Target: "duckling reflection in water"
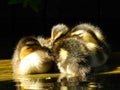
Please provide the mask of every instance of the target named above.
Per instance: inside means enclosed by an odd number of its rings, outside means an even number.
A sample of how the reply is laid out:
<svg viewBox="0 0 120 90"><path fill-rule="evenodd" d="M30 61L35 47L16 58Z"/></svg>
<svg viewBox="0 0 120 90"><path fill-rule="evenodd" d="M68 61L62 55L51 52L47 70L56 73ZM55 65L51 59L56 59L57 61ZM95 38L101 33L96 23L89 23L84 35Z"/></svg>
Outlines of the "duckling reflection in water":
<svg viewBox="0 0 120 90"><path fill-rule="evenodd" d="M102 65L107 61L109 53L109 48L101 31L98 27L96 27L93 25L87 23L83 23L76 26L71 30L65 25L66 26L66 30L62 29L63 30L61 34L61 24L59 24L53 27L52 29L52 33L56 32L58 33L52 35L56 35L51 37L53 37L57 36L56 41L54 41L52 51L53 49L53 51L58 68L62 74L63 73L70 74L74 76L79 76L86 77L86 73L87 74L91 71L91 67L98 67ZM60 30L60 35L59 33Z"/></svg>
<svg viewBox="0 0 120 90"><path fill-rule="evenodd" d="M25 37L21 39L20 40L17 45L13 55L12 61L13 71L14 74L21 74L23 75L35 73L44 73L49 72L52 66L53 62L53 56L51 54L51 50L50 52L49 48L42 46L41 45L42 42L39 42L37 38L36 37L28 36L30 37ZM39 40L43 40L45 39L40 39L39 37Z"/></svg>
<svg viewBox="0 0 120 90"><path fill-rule="evenodd" d="M37 78L33 77L35 78L31 77L23 77L21 78L17 78L14 80L16 83L17 90L56 90L54 89L55 85L54 84L55 80L43 78Z"/></svg>
<svg viewBox="0 0 120 90"><path fill-rule="evenodd" d="M14 82L16 83L15 87L16 85L16 90L57 90L53 88L56 86L54 84L56 79L52 78L51 79L47 79L47 77L42 78L44 77L40 78L42 77L32 77L32 74L31 76L31 77L30 77L26 75L26 76L14 78Z"/></svg>
<svg viewBox="0 0 120 90"><path fill-rule="evenodd" d="M93 82L80 82L78 78L77 77L73 77L70 81L70 78L68 81L68 78L64 78L62 81L58 82L57 79L58 78L45 79L48 77L44 78L36 77L32 78L32 77L23 76L22 78L17 78L14 80L16 84L15 87L16 85L16 90L97 90L101 89L100 90L102 89L102 85L101 83Z"/></svg>

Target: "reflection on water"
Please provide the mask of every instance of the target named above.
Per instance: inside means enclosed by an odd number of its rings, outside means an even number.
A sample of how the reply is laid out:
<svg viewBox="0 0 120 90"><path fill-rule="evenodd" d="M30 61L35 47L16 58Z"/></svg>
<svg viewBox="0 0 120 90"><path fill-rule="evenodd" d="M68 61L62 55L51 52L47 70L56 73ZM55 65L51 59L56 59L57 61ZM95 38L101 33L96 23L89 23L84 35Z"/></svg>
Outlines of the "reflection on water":
<svg viewBox="0 0 120 90"><path fill-rule="evenodd" d="M35 89L46 90L50 89L48 90L53 90L54 86L54 82L57 81L55 79L51 79L47 78L49 79L45 78L47 79L34 78L26 77L22 77L24 78L20 78L16 80L16 86L18 90L31 89Z"/></svg>
<svg viewBox="0 0 120 90"><path fill-rule="evenodd" d="M119 74L116 74L112 75L99 75L89 76L88 79L81 80L81 78L79 77L74 77L61 75L57 78L58 77L55 77L51 78L53 77L39 78L38 76L36 77L29 76L19 77L16 78L12 81L5 81L0 82L0 90L9 90L7 89L16 90L116 90L114 89L120 90L120 86L118 82L116 81L120 81L120 76Z"/></svg>
<svg viewBox="0 0 120 90"><path fill-rule="evenodd" d="M43 79L42 77L42 79L38 78L33 78L25 76L26 77L16 78L15 80L17 89L20 90L33 89L37 90L35 89L42 90L97 90L97 89L102 87L99 83L93 82L87 82L86 79L81 79L81 77L74 77L62 75L60 75L59 78L55 78L47 77Z"/></svg>
<svg viewBox="0 0 120 90"><path fill-rule="evenodd" d="M103 89L112 90L113 86L112 87L110 86L112 82L113 83L115 84L114 80L112 81L108 79L112 78L111 79L113 78L109 76L107 79L105 76L99 76L96 78L90 78L89 76L90 80L88 81L80 81L80 78L78 77L72 77L66 76L68 77L62 76L58 77L60 78L53 78L47 77L43 79L37 78L26 77L18 78L14 81L16 81L16 84L17 90L32 89L47 90L99 90Z"/></svg>
<svg viewBox="0 0 120 90"><path fill-rule="evenodd" d="M118 55L113 57L109 60L108 61L106 65L108 65L96 70L95 71L95 75L90 75L86 78L78 77L72 77L67 75L53 74L39 74L27 76L18 76L13 78L15 79L11 80L10 78L12 76L8 74L10 73L5 73L5 71L1 71L4 70L6 70L6 68L2 66L2 68L0 71L1 73L0 78L3 78L1 79L0 80L0 90L37 90L35 89L40 90L120 90L120 82L119 84L120 78L120 54ZM3 62L5 63L0 65L3 65L7 63L5 62ZM8 66L7 64L6 66ZM97 71L97 75L96 73ZM7 69L8 71L8 68Z"/></svg>

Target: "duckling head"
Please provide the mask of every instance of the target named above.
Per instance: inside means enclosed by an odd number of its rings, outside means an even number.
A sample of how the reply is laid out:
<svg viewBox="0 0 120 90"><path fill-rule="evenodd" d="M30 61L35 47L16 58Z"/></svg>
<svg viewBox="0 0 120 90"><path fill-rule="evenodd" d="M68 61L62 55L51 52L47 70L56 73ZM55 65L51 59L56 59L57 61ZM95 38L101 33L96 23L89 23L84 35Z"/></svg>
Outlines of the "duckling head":
<svg viewBox="0 0 120 90"><path fill-rule="evenodd" d="M52 27L51 36L51 40L54 41L61 37L62 36L64 36L69 30L69 28L64 24L58 24Z"/></svg>

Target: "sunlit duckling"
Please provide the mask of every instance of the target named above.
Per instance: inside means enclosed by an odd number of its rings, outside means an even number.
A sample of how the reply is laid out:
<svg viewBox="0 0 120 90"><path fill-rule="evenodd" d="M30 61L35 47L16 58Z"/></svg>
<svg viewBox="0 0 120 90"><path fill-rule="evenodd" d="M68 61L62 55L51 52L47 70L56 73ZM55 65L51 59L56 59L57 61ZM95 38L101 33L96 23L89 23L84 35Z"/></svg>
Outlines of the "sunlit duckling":
<svg viewBox="0 0 120 90"><path fill-rule="evenodd" d="M85 77L88 72L89 74L90 68L90 67L86 59L86 56L88 53L84 42L78 39L76 38L78 37L70 37L66 38L56 41L54 45L53 50L55 58L58 68L62 74L63 73L70 74L74 76L80 76Z"/></svg>
<svg viewBox="0 0 120 90"><path fill-rule="evenodd" d="M21 74L23 75L37 73L44 73L49 72L50 68L51 69L53 61L53 56L51 55L51 51L46 47L42 47L37 39L37 38L29 36L30 37L25 37L21 39L20 40L16 46L16 48L14 52L12 60L13 72L15 74Z"/></svg>
<svg viewBox="0 0 120 90"><path fill-rule="evenodd" d="M94 25L87 23L83 23L81 24L80 24L74 27L68 35L71 37L73 36L77 36L81 39L79 40L83 40L87 49L88 49L89 53L88 61L91 66L93 67L97 67L103 65L108 59L110 52L110 48L107 42L106 41L105 36L103 34L102 30L98 27Z"/></svg>
<svg viewBox="0 0 120 90"><path fill-rule="evenodd" d="M52 33L57 32L56 34L52 34L54 40L54 37L59 36L57 35L61 35L58 39L56 40L55 38L55 42L53 44L53 48L52 48L55 58L58 68L59 69L61 73L72 74L73 76L77 76L81 75L81 76L85 77L86 75L90 70L90 68L88 64L87 63L87 62L84 57L86 55L86 51L85 53L83 52L85 48L85 44L84 46L85 43L80 40L75 36L75 37L70 36L66 36L68 35L66 34L70 32L68 30L67 33L64 34L63 32L64 32L64 29L61 29L61 28L60 25L62 24L59 24L55 26L58 27L54 29L55 25L52 29ZM61 33L60 29L61 30L62 30L62 34L63 33L62 35ZM59 33L60 30L60 33L60 34Z"/></svg>
<svg viewBox="0 0 120 90"><path fill-rule="evenodd" d="M81 76L85 77L90 71L92 66L93 67L97 67L102 65L107 61L109 52L108 46L101 31L98 27L96 27L93 25L84 23L76 26L70 31L63 35L59 38L53 43L53 48L52 48L55 58L58 68L59 69L61 73L72 74L74 76ZM57 30L53 28L52 30L53 32L57 31L57 34L55 34L54 37L58 34L59 36L59 29L61 28L57 28L58 30ZM59 25L60 24L56 25L59 26Z"/></svg>

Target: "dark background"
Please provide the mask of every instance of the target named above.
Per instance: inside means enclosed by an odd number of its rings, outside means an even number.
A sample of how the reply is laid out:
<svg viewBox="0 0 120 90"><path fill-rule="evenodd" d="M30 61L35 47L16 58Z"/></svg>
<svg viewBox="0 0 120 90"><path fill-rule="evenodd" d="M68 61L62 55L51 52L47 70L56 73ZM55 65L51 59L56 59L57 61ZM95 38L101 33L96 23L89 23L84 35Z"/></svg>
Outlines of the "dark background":
<svg viewBox="0 0 120 90"><path fill-rule="evenodd" d="M14 48L19 39L24 36L32 35L36 36L40 35L45 36L45 37L50 36L50 32L53 25L55 25L59 23L64 23L71 27L72 27L82 22L88 22L98 26L102 29L108 42L110 45L113 52L118 51L120 50L119 45L120 47L119 38L119 31L120 23L119 25L120 17L120 13L119 15L120 10L120 6L118 1L108 0L110 1L100 0L40 0L42 1L39 10L39 12L35 12L31 7L23 7L22 4L9 5L7 1L5 0L1 0L0 3L0 59L4 59L11 58L13 53Z"/></svg>

